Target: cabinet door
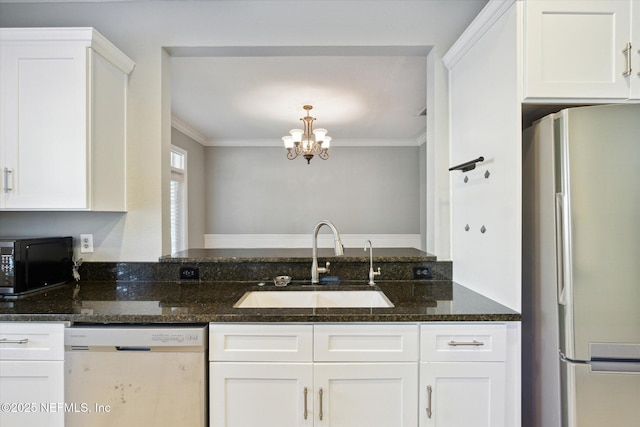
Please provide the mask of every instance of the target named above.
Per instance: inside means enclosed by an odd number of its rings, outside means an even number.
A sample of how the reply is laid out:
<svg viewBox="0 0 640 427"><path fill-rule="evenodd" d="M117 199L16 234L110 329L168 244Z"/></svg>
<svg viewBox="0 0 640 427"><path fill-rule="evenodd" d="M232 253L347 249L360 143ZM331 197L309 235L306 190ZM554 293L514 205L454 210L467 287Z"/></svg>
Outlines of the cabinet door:
<svg viewBox="0 0 640 427"><path fill-rule="evenodd" d="M346 427L362 426L373 427L413 427L417 425L417 363L323 363L314 365L315 417L315 426Z"/></svg>
<svg viewBox="0 0 640 427"><path fill-rule="evenodd" d="M86 147L87 133L87 83L86 46L2 46L0 61L2 69L0 80L0 126L3 130L0 145L0 166L3 172L3 186L1 208L10 209L83 209L87 207L87 160L89 154Z"/></svg>
<svg viewBox="0 0 640 427"><path fill-rule="evenodd" d="M434 363L421 363L420 371L420 400L419 418L421 427L505 427L505 364L501 362L436 362Z"/></svg>
<svg viewBox="0 0 640 427"><path fill-rule="evenodd" d="M309 427L313 425L313 379L311 363L243 363L211 362L210 367L210 427L289 427L300 426Z"/></svg>
<svg viewBox="0 0 640 427"><path fill-rule="evenodd" d="M629 85L629 76L623 76L626 67L626 58L623 51L631 39L631 1L627 0L586 1L564 0L538 0L525 2L525 98L612 99L626 99L630 96Z"/></svg>
<svg viewBox="0 0 640 427"><path fill-rule="evenodd" d="M0 361L0 392L2 407L0 411L0 426L5 427L41 426L54 427L64 427L64 361Z"/></svg>

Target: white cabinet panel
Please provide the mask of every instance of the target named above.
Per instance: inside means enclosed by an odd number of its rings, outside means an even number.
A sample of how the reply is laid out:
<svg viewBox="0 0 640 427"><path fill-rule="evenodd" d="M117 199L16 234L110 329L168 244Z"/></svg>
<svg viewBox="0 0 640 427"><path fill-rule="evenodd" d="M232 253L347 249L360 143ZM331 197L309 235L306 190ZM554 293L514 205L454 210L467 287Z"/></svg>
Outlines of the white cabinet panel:
<svg viewBox="0 0 640 427"><path fill-rule="evenodd" d="M417 363L317 363L314 367L314 378L316 417L316 426L339 427L365 426L370 427L413 427L417 425L417 412L416 391L418 380Z"/></svg>
<svg viewBox="0 0 640 427"><path fill-rule="evenodd" d="M212 427L280 427L313 426L313 369L311 363L238 363L216 362L210 364L210 421Z"/></svg>
<svg viewBox="0 0 640 427"><path fill-rule="evenodd" d="M258 325L248 324L210 324L209 331L210 361L256 361L267 362L271 361L286 362L311 362L313 355L313 325L262 324Z"/></svg>
<svg viewBox="0 0 640 427"><path fill-rule="evenodd" d="M631 40L631 0L579 1L537 0L525 2L525 99L541 98L614 99L627 99L630 93L629 89L630 77L623 75L627 67L624 49Z"/></svg>
<svg viewBox="0 0 640 427"><path fill-rule="evenodd" d="M421 363L420 370L420 427L505 427L504 406L505 398L505 364L501 362L438 362L434 363Z"/></svg>
<svg viewBox="0 0 640 427"><path fill-rule="evenodd" d="M451 171L452 201L452 241L453 279L517 311L520 305L521 253L521 144L521 101L518 78L517 57L518 51L517 4L501 16L473 45L450 69L450 105L451 165L457 165L482 156L486 159L473 170L466 173Z"/></svg>
<svg viewBox="0 0 640 427"><path fill-rule="evenodd" d="M14 427L35 426L58 427L64 426L65 401L64 396L64 361L31 361L27 362L15 361L1 361L0 366L0 394L3 407L0 413L0 425L4 427Z"/></svg>
<svg viewBox="0 0 640 427"><path fill-rule="evenodd" d="M83 208L86 204L86 147L82 143L86 138L86 102L83 93L78 90L86 86L86 46L8 46L2 48L2 76L1 80L3 121L2 127L8 133L4 151L3 167L7 169L5 187L5 208L36 208L41 206Z"/></svg>
<svg viewBox="0 0 640 427"><path fill-rule="evenodd" d="M4 322L0 324L0 361L6 360L23 361L64 361L64 323Z"/></svg>
<svg viewBox="0 0 640 427"><path fill-rule="evenodd" d="M507 341L506 334L507 329L505 324L430 324L421 326L421 360L430 362L443 361L505 361Z"/></svg>
<svg viewBox="0 0 640 427"><path fill-rule="evenodd" d="M418 361L418 324L336 325L314 325L314 361L321 361Z"/></svg>

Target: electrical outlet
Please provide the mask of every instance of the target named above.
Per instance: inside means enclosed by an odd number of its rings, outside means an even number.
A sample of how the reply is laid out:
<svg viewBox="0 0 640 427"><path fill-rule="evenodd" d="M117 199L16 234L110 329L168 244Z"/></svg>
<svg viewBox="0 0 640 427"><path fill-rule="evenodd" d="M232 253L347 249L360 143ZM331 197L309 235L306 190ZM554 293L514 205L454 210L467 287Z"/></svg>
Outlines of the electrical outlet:
<svg viewBox="0 0 640 427"><path fill-rule="evenodd" d="M92 253L94 252L93 243L93 234L81 234L80 237L80 241L81 245L80 250L81 253Z"/></svg>
<svg viewBox="0 0 640 427"><path fill-rule="evenodd" d="M413 267L412 277L414 280L421 279L431 279L432 277L431 269L428 267Z"/></svg>
<svg viewBox="0 0 640 427"><path fill-rule="evenodd" d="M199 280L199 268L197 267L192 267L182 266L184 267L180 267L179 276L181 281L182 280Z"/></svg>

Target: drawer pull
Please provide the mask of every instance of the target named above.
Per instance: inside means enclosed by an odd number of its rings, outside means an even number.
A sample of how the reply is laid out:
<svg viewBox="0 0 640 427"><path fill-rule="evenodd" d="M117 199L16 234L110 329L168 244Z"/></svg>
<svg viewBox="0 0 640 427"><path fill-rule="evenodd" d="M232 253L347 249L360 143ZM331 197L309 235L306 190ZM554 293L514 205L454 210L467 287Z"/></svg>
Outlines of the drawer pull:
<svg viewBox="0 0 640 427"><path fill-rule="evenodd" d="M13 184L9 184L10 180L12 183L13 179L13 170L5 167L3 171L4 175L4 193L8 193L13 190Z"/></svg>
<svg viewBox="0 0 640 427"><path fill-rule="evenodd" d="M3 338L1 339L0 340L0 344L26 344L30 341L29 340L28 338L18 339L11 339Z"/></svg>
<svg viewBox="0 0 640 427"><path fill-rule="evenodd" d="M307 404L308 388L306 387L304 387L304 419L307 420L308 416L308 408Z"/></svg>
<svg viewBox="0 0 640 427"><path fill-rule="evenodd" d="M319 420L322 421L323 419L323 390L321 386L319 389Z"/></svg>
<svg viewBox="0 0 640 427"><path fill-rule="evenodd" d="M624 50L621 52L626 55L625 56L626 62L625 71L621 74L626 77L631 75L632 70L631 65L631 53L632 47L631 43L627 43Z"/></svg>
<svg viewBox="0 0 640 427"><path fill-rule="evenodd" d="M460 342L451 340L448 343L449 346L455 346L453 347L460 346L485 346L484 342L479 342L481 341L474 340L470 342Z"/></svg>
<svg viewBox="0 0 640 427"><path fill-rule="evenodd" d="M431 385L427 385L427 405L426 412L429 419L432 417L432 389Z"/></svg>

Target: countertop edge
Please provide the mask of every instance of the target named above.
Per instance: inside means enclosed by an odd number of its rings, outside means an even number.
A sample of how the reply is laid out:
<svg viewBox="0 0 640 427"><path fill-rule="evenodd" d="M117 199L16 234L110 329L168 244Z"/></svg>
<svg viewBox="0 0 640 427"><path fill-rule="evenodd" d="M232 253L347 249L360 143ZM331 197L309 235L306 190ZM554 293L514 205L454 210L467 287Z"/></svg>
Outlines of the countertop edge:
<svg viewBox="0 0 640 427"><path fill-rule="evenodd" d="M191 323L319 323L404 323L427 322L502 322L521 321L521 314L514 313L512 314L436 314L414 315L399 314L389 315L382 314L348 315L341 314L335 315L320 314L300 315L267 314L251 315L180 315L172 316L160 315L136 316L114 315L57 314L0 314L0 322L36 322L63 321L89 323Z"/></svg>

